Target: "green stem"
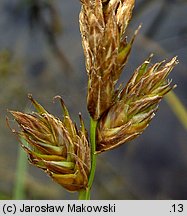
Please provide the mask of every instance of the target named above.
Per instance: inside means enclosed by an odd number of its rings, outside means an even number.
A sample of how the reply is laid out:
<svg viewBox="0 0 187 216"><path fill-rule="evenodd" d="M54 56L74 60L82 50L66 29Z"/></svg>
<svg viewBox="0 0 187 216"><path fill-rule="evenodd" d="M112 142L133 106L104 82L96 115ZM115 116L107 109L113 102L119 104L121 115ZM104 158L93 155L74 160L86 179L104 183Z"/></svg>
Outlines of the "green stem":
<svg viewBox="0 0 187 216"><path fill-rule="evenodd" d="M90 123L90 134L91 150L91 167L90 174L88 182L88 187L86 189L79 192L79 200L89 200L90 198L90 193L94 178L95 174L96 166L96 153L95 155L96 147L96 133L97 121L96 121L91 118Z"/></svg>
<svg viewBox="0 0 187 216"><path fill-rule="evenodd" d="M171 92L170 92L166 95L166 99L167 103L171 106L170 107L173 111L177 117L178 119L186 130L187 130L187 111L185 107L177 96L172 90Z"/></svg>
<svg viewBox="0 0 187 216"><path fill-rule="evenodd" d="M19 147L18 158L17 164L16 177L15 184L13 194L13 199L17 200L24 199L25 199L25 182L27 170L28 165L27 160L27 156L21 146ZM23 139L22 142L25 142Z"/></svg>
<svg viewBox="0 0 187 216"><path fill-rule="evenodd" d="M92 186L95 174L96 166L96 153L95 155L96 147L96 133L97 121L96 121L91 118L90 125L90 133L91 149L91 168L88 184L88 188L90 192Z"/></svg>

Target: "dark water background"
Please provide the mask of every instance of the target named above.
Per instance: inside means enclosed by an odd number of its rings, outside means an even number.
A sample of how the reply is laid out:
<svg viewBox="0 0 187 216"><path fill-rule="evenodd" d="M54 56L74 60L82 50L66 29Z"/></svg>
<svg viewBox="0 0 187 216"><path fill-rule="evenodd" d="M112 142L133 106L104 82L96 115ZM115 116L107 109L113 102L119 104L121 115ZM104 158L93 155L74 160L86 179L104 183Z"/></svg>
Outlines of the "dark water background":
<svg viewBox="0 0 187 216"><path fill-rule="evenodd" d="M86 110L86 96L87 78L85 70L83 53L81 43L78 18L80 7L79 0L56 0L49 4L50 1L18 0L0 0L0 7L0 193L11 199L15 179L18 145L17 141L10 131L6 124L5 115L9 115L6 109L23 111L27 109L32 109L31 105L27 98L27 93L32 93L34 97L52 113L57 116L61 116L60 105L52 103L52 98L56 95L61 95L65 101L73 119L78 120L78 112L82 113L88 127L89 124L88 114ZM98 157L98 163L96 177L93 190L93 199L187 199L187 133L166 102L163 101L156 116L144 134L135 140L115 150L103 154ZM137 0L133 18L126 34L130 36L140 23L144 23L133 49L131 56L120 80L128 80L132 72L150 53L154 53L154 62L164 59L168 59L176 55L178 56L180 63L171 74L173 81L178 85L175 92L187 108L187 0ZM54 183L41 171L30 165L26 183L27 199L75 199L76 195L70 194Z"/></svg>

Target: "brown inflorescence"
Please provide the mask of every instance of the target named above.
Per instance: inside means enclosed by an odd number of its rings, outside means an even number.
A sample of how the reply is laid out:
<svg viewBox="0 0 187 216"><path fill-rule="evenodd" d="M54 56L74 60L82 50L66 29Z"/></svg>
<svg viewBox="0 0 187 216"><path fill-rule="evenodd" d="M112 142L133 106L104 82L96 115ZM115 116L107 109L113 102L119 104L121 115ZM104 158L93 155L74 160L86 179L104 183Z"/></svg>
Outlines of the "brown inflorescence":
<svg viewBox="0 0 187 216"><path fill-rule="evenodd" d="M25 150L29 157L29 161L36 166L44 170L53 180L61 185L65 188L70 191L78 191L82 189L87 187L89 173L90 171L90 150L86 132L82 118L80 115L81 128L79 131L76 126L72 121L69 115L68 111L63 102L59 96L61 102L64 114L64 118L63 121L57 118L50 114L39 104L30 96L29 97L36 109L38 113L26 114L21 112L15 111L10 111L19 125L22 131L16 132L20 138L25 140L28 144L28 146L22 144L23 149Z"/></svg>
<svg viewBox="0 0 187 216"><path fill-rule="evenodd" d="M106 1L98 0L81 0L82 6L80 14L80 27L82 39L82 43L84 51L86 63L86 67L88 76L88 83L87 106L89 113L94 120L98 120L105 111L112 105L114 98L116 84L129 55L137 30L131 41L128 43L124 33L131 18L132 10L134 6L134 0L125 0L127 1L115 0Z"/></svg>
<svg viewBox="0 0 187 216"><path fill-rule="evenodd" d="M98 153L115 148L116 147L133 139L141 134L147 127L149 123L154 116L157 109L159 103L165 94L175 87L176 85L170 86L172 80L167 80L167 77L171 71L178 62L175 56L174 58L163 66L164 62L157 63L149 67L150 58L145 61L141 66L137 68L129 81L125 87L118 91L115 103L104 114L99 121L97 131L97 151Z"/></svg>

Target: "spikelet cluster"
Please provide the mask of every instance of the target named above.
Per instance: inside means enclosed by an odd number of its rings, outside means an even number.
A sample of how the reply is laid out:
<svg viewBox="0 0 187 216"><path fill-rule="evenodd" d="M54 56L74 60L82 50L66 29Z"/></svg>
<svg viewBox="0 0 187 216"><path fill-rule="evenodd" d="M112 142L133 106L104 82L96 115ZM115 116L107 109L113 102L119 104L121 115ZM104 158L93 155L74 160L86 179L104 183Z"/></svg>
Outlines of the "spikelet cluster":
<svg viewBox="0 0 187 216"><path fill-rule="evenodd" d="M120 89L116 89L116 84L125 65L129 56L134 39L138 32L139 28L136 31L130 42L128 42L125 32L131 18L135 0L81 0L82 6L80 14L80 27L88 77L88 85L87 104L88 110L92 118L98 121L97 134L97 153L111 149L131 140L141 134L145 129L155 114L159 103L163 96L172 89L171 81L167 81L167 77L171 71L178 62L176 57L164 65L164 61L150 66L150 61L151 57L144 62L141 66L137 68L126 86Z"/></svg>
<svg viewBox="0 0 187 216"><path fill-rule="evenodd" d="M151 56L142 63L134 72L132 76L125 86L121 85L117 90L116 85L129 56L135 38L139 29L135 32L129 43L128 41L125 32L131 18L135 0L81 0L82 5L80 15L80 28L88 78L87 107L91 117L97 122L96 145L96 153L98 153L112 149L137 137L146 129L158 108L159 103L165 94L175 87L167 77L178 62L176 57L165 63L164 61L155 64L151 64ZM91 166L90 155L90 148L86 130L82 119L80 115L81 128L79 131L71 119L67 109L62 99L58 96L62 105L64 116L63 121L50 114L38 103L30 96L29 97L38 112L30 114L14 111L11 112L20 127L20 131L16 133L29 144L27 146L22 144L23 149L27 152L31 163L42 169L58 183L70 191L77 191L87 188Z"/></svg>
<svg viewBox="0 0 187 216"><path fill-rule="evenodd" d="M110 108L102 117L99 122L97 130L97 153L104 151L115 148L116 147L133 139L141 134L147 127L154 116L157 109L159 103L165 94L175 87L175 85L171 86L171 80L166 80L166 78L173 68L178 62L175 57L163 66L164 62L157 63L149 67L150 59L146 60L142 65L137 68L129 81L126 86L119 91L114 104Z"/></svg>
<svg viewBox="0 0 187 216"><path fill-rule="evenodd" d="M88 80L87 109L94 120L98 120L101 116L113 103L115 91L115 86L129 55L134 38L128 43L124 33L131 17L133 6L134 8L134 0L128 0L124 1L116 0L107 1L97 0L81 0L82 8L80 14L80 27L82 38L82 43L84 51L86 63L86 68L89 79Z"/></svg>
<svg viewBox="0 0 187 216"><path fill-rule="evenodd" d="M21 130L18 132L16 132L20 138L26 140L28 146L22 144L23 149L25 150L28 155L29 159L31 163L45 171L53 180L61 185L65 188L70 191L78 191L82 189L87 187L88 179L90 168L90 152L89 145L86 132L82 118L80 115L81 127L79 131L76 126L72 121L69 115L68 111L63 102L61 98L60 99L64 113L64 117L63 121L57 118L50 114L39 104L30 96L29 97L35 107L37 111L36 113L28 114L16 111L10 111L19 125Z"/></svg>

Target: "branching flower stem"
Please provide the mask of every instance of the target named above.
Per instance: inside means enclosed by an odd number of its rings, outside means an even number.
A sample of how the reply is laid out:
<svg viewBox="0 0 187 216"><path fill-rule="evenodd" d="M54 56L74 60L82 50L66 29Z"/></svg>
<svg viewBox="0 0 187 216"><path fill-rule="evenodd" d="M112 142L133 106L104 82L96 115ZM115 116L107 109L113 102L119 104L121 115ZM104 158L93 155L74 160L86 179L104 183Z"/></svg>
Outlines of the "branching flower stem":
<svg viewBox="0 0 187 216"><path fill-rule="evenodd" d="M91 118L90 121L90 135L91 151L91 167L90 174L88 182L88 187L86 189L79 192L79 200L89 200L90 198L90 193L94 178L96 169L96 153L95 155L96 147L96 135L97 121L96 121Z"/></svg>

